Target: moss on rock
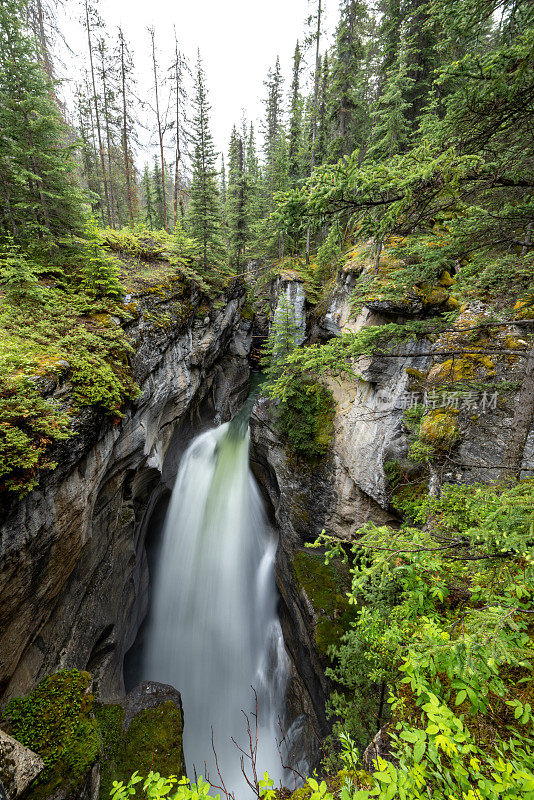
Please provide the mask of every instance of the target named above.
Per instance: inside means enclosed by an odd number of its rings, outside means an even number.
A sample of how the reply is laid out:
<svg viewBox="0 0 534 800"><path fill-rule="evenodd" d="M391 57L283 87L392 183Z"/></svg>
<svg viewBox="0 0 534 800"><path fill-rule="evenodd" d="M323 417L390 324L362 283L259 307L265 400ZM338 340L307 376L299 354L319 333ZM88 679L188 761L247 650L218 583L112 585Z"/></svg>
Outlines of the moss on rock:
<svg viewBox="0 0 534 800"><path fill-rule="evenodd" d="M127 781L135 770L146 776L151 769L165 775L185 775L185 764L183 758L183 721L181 711L173 701L169 700L155 707L140 711L134 716L126 730L124 730L125 711L121 705L95 705L95 715L100 729L101 739L101 775L100 798L108 798L114 781Z"/></svg>
<svg viewBox="0 0 534 800"><path fill-rule="evenodd" d="M428 382L430 386L435 386L459 382L466 382L480 379L496 375L496 368L492 359L485 355L476 353L465 353L462 357L449 359L432 367L428 375Z"/></svg>
<svg viewBox="0 0 534 800"><path fill-rule="evenodd" d="M459 436L459 431L456 418L458 413L455 409L437 409L431 411L422 418L419 436L423 443L432 446L435 450L442 451L449 450L457 440Z"/></svg>
<svg viewBox="0 0 534 800"><path fill-rule="evenodd" d="M341 638L349 629L356 616L356 608L349 603L347 595L351 587L350 573L347 565L340 559L336 559L325 565L323 554L300 549L295 555L293 561L293 568L297 583L305 592L312 605L317 616L315 635L316 646L321 655L327 656L329 647L340 643Z"/></svg>
<svg viewBox="0 0 534 800"><path fill-rule="evenodd" d="M11 736L40 756L44 761L45 769L33 784L28 795L28 800L42 800L51 796L59 788L64 792L69 789L73 790L82 784L99 754L100 740L97 723L92 714L93 697L89 692L91 677L88 673L75 670L65 670L45 678L27 697L13 699L4 710L5 717L1 724Z"/></svg>

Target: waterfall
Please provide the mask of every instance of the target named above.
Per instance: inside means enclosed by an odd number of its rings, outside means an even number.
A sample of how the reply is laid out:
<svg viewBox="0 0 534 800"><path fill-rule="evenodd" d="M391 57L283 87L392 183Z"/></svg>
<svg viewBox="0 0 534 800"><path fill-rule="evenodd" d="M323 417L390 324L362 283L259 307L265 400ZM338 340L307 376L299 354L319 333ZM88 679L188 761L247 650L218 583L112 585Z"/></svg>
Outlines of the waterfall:
<svg viewBox="0 0 534 800"><path fill-rule="evenodd" d="M185 716L184 747L189 777L202 774L219 783L211 743L212 727L217 758L226 787L240 798L251 795L241 774L240 755L231 737L247 750L248 740L244 710L249 716L256 711L252 685L258 696L258 770L260 777L266 769L277 782L283 775L276 742L280 737L277 718L282 717L288 664L276 608L277 599L274 575L276 539L267 521L262 502L248 463L248 415L240 414L236 420L199 435L190 445L181 462L164 527L162 546L156 573L144 658L143 677L173 685L181 692Z"/></svg>

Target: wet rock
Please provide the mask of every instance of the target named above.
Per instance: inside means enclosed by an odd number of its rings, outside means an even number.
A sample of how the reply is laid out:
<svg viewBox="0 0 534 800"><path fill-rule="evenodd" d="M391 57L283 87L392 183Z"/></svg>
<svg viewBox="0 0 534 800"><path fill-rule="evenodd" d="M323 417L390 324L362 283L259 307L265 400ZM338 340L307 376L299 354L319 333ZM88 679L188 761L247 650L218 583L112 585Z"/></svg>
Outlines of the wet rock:
<svg viewBox="0 0 534 800"><path fill-rule="evenodd" d="M145 778L151 769L163 775L186 775L186 770L183 749L184 718L180 693L174 687L154 682L143 682L132 690L118 705L97 705L95 712L100 728L103 744L100 760L101 776L100 797L108 797L114 780L127 782L135 770Z"/></svg>

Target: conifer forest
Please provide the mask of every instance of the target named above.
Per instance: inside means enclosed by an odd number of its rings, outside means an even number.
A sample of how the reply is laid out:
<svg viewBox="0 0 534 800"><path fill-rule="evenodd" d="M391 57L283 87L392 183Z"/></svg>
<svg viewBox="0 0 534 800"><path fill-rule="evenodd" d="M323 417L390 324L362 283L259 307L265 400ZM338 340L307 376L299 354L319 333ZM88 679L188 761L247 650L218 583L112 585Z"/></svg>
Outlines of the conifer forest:
<svg viewBox="0 0 534 800"><path fill-rule="evenodd" d="M240 0L138 4L112 0L0 0L0 800L534 800L534 4L529 0L275 0L271 6ZM248 85L267 52L269 65L251 96ZM285 45L302 10L291 49ZM200 13L206 27L186 25Z"/></svg>

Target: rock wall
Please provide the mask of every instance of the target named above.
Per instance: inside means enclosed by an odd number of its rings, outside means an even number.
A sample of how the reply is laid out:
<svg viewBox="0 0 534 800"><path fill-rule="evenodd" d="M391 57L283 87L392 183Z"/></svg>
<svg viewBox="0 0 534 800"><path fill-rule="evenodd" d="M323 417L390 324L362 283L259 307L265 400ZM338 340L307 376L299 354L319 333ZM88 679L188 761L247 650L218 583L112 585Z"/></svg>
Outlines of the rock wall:
<svg viewBox="0 0 534 800"><path fill-rule="evenodd" d="M203 416L223 421L229 419L247 396L249 372L247 358L250 342L250 323L239 319L244 294L237 288L220 308L206 308L193 290L188 317L172 327L157 322L173 304L173 296L141 304L135 318L126 328L134 347L133 371L142 393L116 425L93 408L78 416L74 423L76 435L53 453L59 467L43 477L35 491L7 511L0 527L0 702L27 692L41 677L57 669L67 667L85 668L94 675L98 698L108 703L124 695L122 669L124 654L132 644L145 611L148 576L144 546L147 522L161 492L161 477L171 441L180 422L185 432L193 430ZM159 317L153 314L156 301Z"/></svg>
<svg viewBox="0 0 534 800"><path fill-rule="evenodd" d="M316 631L321 609L317 609L296 576L293 566L295 555L306 542L313 542L323 530L349 542L365 522L396 524L398 518L391 504L392 488L388 478L388 465L394 465L407 476L421 469L407 458L413 436L405 423L404 413L411 402L423 402L424 395L443 388L438 379L445 369L457 373L475 380L495 379L504 388L495 404L481 409L464 408L461 401L452 414L459 433L448 452L424 476L430 491L438 491L443 482L491 481L500 478L519 389L525 370L525 359L506 348L521 347L521 331L512 323L491 333L492 339L480 346L502 350L502 356L493 359L462 359L467 363L445 362L448 351L471 345L480 328L486 338L483 307L465 308L459 319L459 328L467 331L465 342L456 341L448 334L432 339L433 356L428 355L430 341L424 338L400 345L395 357L360 358L354 365L354 378L328 381L336 403L333 439L328 456L312 467L293 455L276 431L274 402L260 397L251 416L251 461L254 472L264 492L280 531L277 576L281 594L281 616L286 642L321 734L329 728L323 710L330 688L317 646ZM352 313L351 300L357 273L342 269L329 297L307 315L307 341L317 343L368 327L433 315L440 309L430 304L371 302L356 315ZM285 293L288 299L298 298L297 314L302 314L301 282L292 287L279 281L274 287L275 294ZM532 474L534 429L530 430L523 458L523 477ZM445 290L437 300L445 303L448 296Z"/></svg>

